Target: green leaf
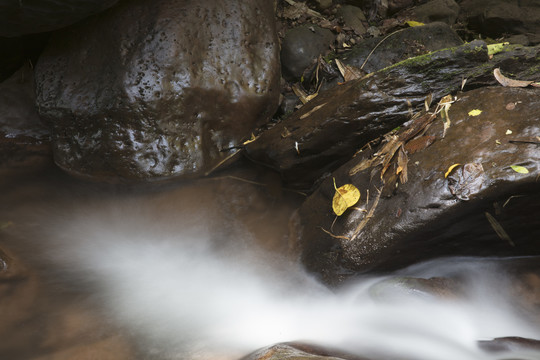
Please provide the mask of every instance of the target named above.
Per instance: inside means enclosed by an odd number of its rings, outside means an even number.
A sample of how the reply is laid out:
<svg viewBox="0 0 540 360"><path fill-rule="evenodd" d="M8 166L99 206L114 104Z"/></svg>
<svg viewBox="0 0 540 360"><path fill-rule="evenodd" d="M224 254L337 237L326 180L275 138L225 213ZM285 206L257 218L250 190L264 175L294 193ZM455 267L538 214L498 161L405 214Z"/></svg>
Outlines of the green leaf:
<svg viewBox="0 0 540 360"><path fill-rule="evenodd" d="M516 172L522 174L527 174L529 173L528 169L522 166L516 165L511 165L510 167Z"/></svg>
<svg viewBox="0 0 540 360"><path fill-rule="evenodd" d="M487 45L488 55L493 55L498 53L502 51L506 45L509 45L509 42L505 42L501 43L491 44Z"/></svg>
<svg viewBox="0 0 540 360"><path fill-rule="evenodd" d="M414 27L426 25L424 23L415 21L406 21L405 23L411 27Z"/></svg>

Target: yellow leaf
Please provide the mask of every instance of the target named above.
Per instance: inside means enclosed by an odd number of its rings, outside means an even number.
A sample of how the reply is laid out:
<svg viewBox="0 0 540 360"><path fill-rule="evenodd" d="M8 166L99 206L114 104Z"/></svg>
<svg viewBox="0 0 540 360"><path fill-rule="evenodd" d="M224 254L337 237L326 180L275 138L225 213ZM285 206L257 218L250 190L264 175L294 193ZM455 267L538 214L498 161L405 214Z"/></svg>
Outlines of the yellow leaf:
<svg viewBox="0 0 540 360"><path fill-rule="evenodd" d="M513 133L510 129L507 129L505 133L507 135L509 135Z"/></svg>
<svg viewBox="0 0 540 360"><path fill-rule="evenodd" d="M477 116L481 114L482 112L483 111L478 109L474 109L472 110L467 114L470 116Z"/></svg>
<svg viewBox="0 0 540 360"><path fill-rule="evenodd" d="M487 45L488 55L493 55L498 53L502 51L506 45L509 45L509 42L505 42L501 43L491 44Z"/></svg>
<svg viewBox="0 0 540 360"><path fill-rule="evenodd" d="M522 166L516 165L511 165L510 167L516 172L522 174L527 174L529 173L528 169Z"/></svg>
<svg viewBox="0 0 540 360"><path fill-rule="evenodd" d="M460 163L456 163L456 164L451 165L448 169L445 174L445 178L447 178L454 168L456 168L456 167L461 165Z"/></svg>
<svg viewBox="0 0 540 360"><path fill-rule="evenodd" d="M421 26L425 25L424 23L415 21L406 21L405 23L411 27Z"/></svg>
<svg viewBox="0 0 540 360"><path fill-rule="evenodd" d="M336 191L334 195L332 203L332 207L334 212L337 216L341 216L346 210L357 203L360 198L360 192L354 185L350 184L346 184L338 188L336 186L334 178L334 187Z"/></svg>

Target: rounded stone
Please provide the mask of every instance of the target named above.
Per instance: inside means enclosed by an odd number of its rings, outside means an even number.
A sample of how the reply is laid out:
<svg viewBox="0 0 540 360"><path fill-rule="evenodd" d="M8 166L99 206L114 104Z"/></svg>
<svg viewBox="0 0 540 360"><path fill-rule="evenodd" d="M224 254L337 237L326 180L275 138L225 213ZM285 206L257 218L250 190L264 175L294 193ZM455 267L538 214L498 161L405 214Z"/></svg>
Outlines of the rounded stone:
<svg viewBox="0 0 540 360"><path fill-rule="evenodd" d="M314 25L305 25L288 30L282 44L281 53L281 57L283 72L284 76L290 79L296 79L300 78L305 70L316 60L319 55L328 51L330 46L334 39L334 35L330 30Z"/></svg>
<svg viewBox="0 0 540 360"><path fill-rule="evenodd" d="M265 122L277 109L279 97L279 74L278 45L272 4L262 0L245 3L241 1L221 2L209 0L192 2L138 0L125 3L78 25L69 31L56 34L36 65L37 103L41 117L51 126L55 162L69 173L101 180L140 180L198 176L211 170L231 154L231 148L241 143L260 124Z"/></svg>

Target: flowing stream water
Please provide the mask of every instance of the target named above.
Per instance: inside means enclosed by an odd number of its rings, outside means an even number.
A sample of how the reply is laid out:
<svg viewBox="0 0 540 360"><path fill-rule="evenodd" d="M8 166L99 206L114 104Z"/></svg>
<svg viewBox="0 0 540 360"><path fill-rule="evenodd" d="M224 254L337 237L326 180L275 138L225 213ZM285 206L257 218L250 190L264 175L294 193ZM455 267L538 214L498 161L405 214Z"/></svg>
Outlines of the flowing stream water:
<svg viewBox="0 0 540 360"><path fill-rule="evenodd" d="M147 190L118 190L122 187L103 187L72 179L46 167L35 171L3 171L1 183L4 199L0 214L4 227L0 234L0 249L3 245L35 271L60 308L71 302L78 302L91 309L102 325L126 335L140 359L237 359L259 348L281 342L300 341L340 349L352 354L380 359L441 360L491 360L503 358L480 351L477 341L507 336L538 338L540 330L538 313L534 321L515 304L511 290L512 282L498 263L487 259L456 258L442 259L415 265L394 274L359 278L338 289L327 289L286 255L287 218L300 201L272 186L249 183L236 176ZM446 277L459 279L461 296L438 296L402 286L401 279ZM24 324L0 323L0 333L14 331L28 332ZM512 354L516 359L539 359L537 354ZM13 344L10 359L16 359L18 348Z"/></svg>

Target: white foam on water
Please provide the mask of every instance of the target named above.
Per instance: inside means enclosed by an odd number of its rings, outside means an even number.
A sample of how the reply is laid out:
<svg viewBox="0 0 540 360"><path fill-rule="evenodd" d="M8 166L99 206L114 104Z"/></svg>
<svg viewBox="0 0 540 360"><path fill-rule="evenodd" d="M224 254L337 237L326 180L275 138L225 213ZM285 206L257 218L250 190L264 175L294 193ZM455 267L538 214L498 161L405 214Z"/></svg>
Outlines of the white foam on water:
<svg viewBox="0 0 540 360"><path fill-rule="evenodd" d="M56 263L62 263L69 280L91 285L94 297L114 322L128 329L147 348L174 359L207 358L211 354L217 358L237 358L259 348L280 342L301 341L336 347L360 355L389 354L397 359L430 360L469 360L496 359L478 349L477 340L508 336L537 337L538 331L517 315L507 297L507 286L503 274L491 263L480 260L462 259L443 259L415 266L394 276L365 278L338 290L330 290L303 272L299 266L291 265L279 257L245 245L220 246L220 234L192 223L177 231L161 231L157 226L145 227L143 218L127 220L125 212L117 218L108 216L76 218L57 228L62 243L52 256ZM467 279L466 300L447 300L391 285L384 287L384 296L376 296L374 284L399 276L429 277L449 275L459 273ZM250 236L240 232L237 236Z"/></svg>

